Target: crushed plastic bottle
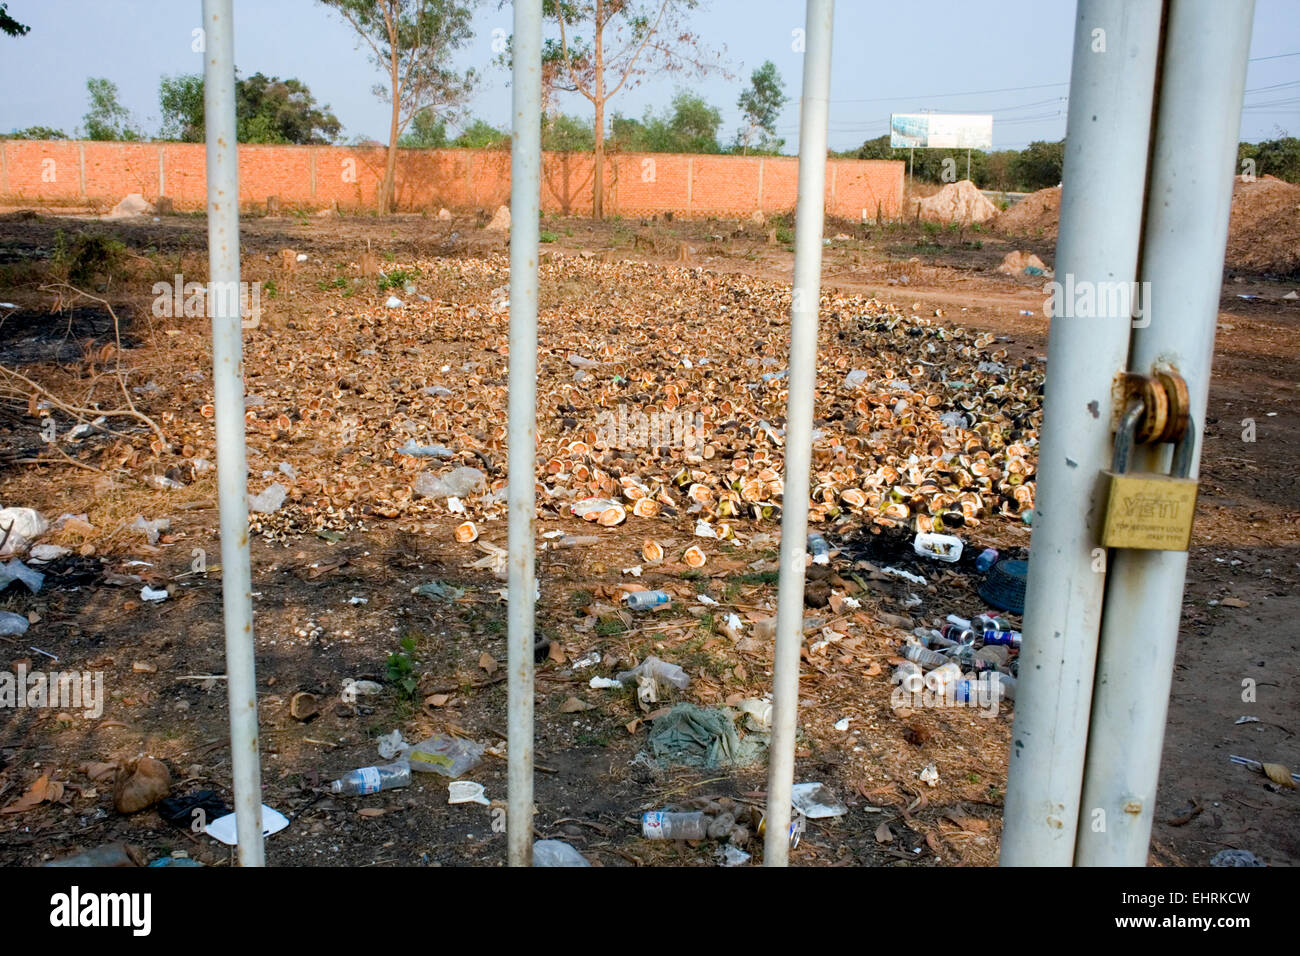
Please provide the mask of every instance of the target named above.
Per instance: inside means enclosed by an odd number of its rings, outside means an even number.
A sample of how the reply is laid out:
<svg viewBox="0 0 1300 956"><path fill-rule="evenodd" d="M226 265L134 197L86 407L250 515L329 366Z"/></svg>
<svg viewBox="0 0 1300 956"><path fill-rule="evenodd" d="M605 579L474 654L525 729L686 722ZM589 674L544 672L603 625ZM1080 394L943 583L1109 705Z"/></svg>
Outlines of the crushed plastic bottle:
<svg viewBox="0 0 1300 956"><path fill-rule="evenodd" d="M411 783L411 766L405 759L389 764L360 768L349 773L331 783L331 791L336 794L349 795L364 795L407 786Z"/></svg>
<svg viewBox="0 0 1300 956"><path fill-rule="evenodd" d="M0 636L20 636L26 633L29 627L29 621L25 616L7 611L0 611Z"/></svg>
<svg viewBox="0 0 1300 956"><path fill-rule="evenodd" d="M829 564L830 559L829 552L829 546L825 538L820 533L812 533L808 535L808 550L812 557L813 563L824 565Z"/></svg>

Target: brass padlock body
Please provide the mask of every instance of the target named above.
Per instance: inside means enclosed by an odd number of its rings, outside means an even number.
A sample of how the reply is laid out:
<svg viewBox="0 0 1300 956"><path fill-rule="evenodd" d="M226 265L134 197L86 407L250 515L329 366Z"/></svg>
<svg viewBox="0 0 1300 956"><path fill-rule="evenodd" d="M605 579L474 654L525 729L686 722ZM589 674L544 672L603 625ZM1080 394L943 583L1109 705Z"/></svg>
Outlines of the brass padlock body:
<svg viewBox="0 0 1300 956"><path fill-rule="evenodd" d="M1148 550L1186 551L1189 547L1199 483L1188 476L1196 429L1189 419L1185 432L1175 449L1172 475L1126 472L1127 465L1140 412L1135 416L1131 410L1125 415L1116 437L1115 470L1101 472L1108 485L1101 540L1102 547Z"/></svg>

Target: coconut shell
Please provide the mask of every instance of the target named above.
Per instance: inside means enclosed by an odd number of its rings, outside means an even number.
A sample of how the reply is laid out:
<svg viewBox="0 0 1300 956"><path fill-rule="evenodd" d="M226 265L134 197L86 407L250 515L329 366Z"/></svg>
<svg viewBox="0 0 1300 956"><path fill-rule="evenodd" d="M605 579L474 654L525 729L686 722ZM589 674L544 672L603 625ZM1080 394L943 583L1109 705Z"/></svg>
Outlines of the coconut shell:
<svg viewBox="0 0 1300 956"><path fill-rule="evenodd" d="M171 784L170 772L162 762L151 757L145 756L128 764L118 775L114 788L114 803L117 810L124 814L136 813L151 806L168 795Z"/></svg>

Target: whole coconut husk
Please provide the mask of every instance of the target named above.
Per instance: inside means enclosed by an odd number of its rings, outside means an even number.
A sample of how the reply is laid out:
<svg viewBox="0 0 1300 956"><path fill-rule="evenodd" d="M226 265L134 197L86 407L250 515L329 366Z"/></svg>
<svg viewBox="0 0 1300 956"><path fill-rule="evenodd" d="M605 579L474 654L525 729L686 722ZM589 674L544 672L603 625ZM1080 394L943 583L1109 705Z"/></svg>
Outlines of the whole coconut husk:
<svg viewBox="0 0 1300 956"><path fill-rule="evenodd" d="M124 814L132 814L147 808L168 795L171 783L170 772L162 762L152 757L144 756L131 762L118 774L114 788L114 803L117 810Z"/></svg>

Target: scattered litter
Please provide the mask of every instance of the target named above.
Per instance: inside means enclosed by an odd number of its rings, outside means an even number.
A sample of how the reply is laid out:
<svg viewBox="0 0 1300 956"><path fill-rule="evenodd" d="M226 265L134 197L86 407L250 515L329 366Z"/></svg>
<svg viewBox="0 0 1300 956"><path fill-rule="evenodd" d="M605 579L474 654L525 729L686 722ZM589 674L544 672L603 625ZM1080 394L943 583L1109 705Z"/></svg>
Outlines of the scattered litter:
<svg viewBox="0 0 1300 956"><path fill-rule="evenodd" d="M259 513L268 514L273 513L281 508L287 496L287 489L277 481L258 494L249 497L248 503L251 510Z"/></svg>
<svg viewBox="0 0 1300 956"><path fill-rule="evenodd" d="M765 698L750 697L743 699L736 704L737 711L744 716L746 727L751 730L765 732L771 730L772 712L772 700Z"/></svg>
<svg viewBox="0 0 1300 956"><path fill-rule="evenodd" d="M849 730L850 724L853 718L845 717L835 722L834 727L837 731L845 732Z"/></svg>
<svg viewBox="0 0 1300 956"><path fill-rule="evenodd" d="M467 593L464 589L440 580L434 580L413 588L411 593L427 597L431 599L452 602L459 600Z"/></svg>
<svg viewBox="0 0 1300 956"><path fill-rule="evenodd" d="M71 553L71 549L57 545L47 544L39 544L31 547L29 554L29 560L35 563L48 563L59 559Z"/></svg>
<svg viewBox="0 0 1300 956"><path fill-rule="evenodd" d="M39 512L31 508L12 507L0 509L0 558L24 554L34 541L49 530L49 521Z"/></svg>
<svg viewBox="0 0 1300 956"><path fill-rule="evenodd" d="M224 844L234 846L238 844L237 816L235 811L214 820L203 829L205 833ZM290 821L282 814L265 804L261 805L261 818L263 829L262 837L267 837L288 827Z"/></svg>
<svg viewBox="0 0 1300 956"><path fill-rule="evenodd" d="M617 674L618 680L625 683L631 679L651 678L658 685L670 686L679 690L685 690L689 684L689 677L682 668L677 665L664 662L655 656L649 655L639 664L630 670Z"/></svg>
<svg viewBox="0 0 1300 956"><path fill-rule="evenodd" d="M395 296L390 296L385 302L385 307L393 309L398 308L402 308L404 304L402 300Z"/></svg>
<svg viewBox="0 0 1300 956"><path fill-rule="evenodd" d="M1255 716L1240 716L1235 722L1235 724L1239 725L1247 723L1259 722L1259 718Z"/></svg>
<svg viewBox="0 0 1300 956"><path fill-rule="evenodd" d="M386 760L391 760L410 750L410 745L404 740L400 729L394 729L391 733L380 737L377 742L379 756Z"/></svg>
<svg viewBox="0 0 1300 956"><path fill-rule="evenodd" d="M30 625L26 616L8 611L0 611L0 636L20 636L26 633Z"/></svg>
<svg viewBox="0 0 1300 956"><path fill-rule="evenodd" d="M353 596L349 598L349 604L354 605L363 605L368 604L368 598L359 596Z"/></svg>
<svg viewBox="0 0 1300 956"><path fill-rule="evenodd" d="M928 583L926 578L920 575L911 573L894 567L882 567L880 570L884 573L889 574L903 578L917 584L924 585Z"/></svg>
<svg viewBox="0 0 1300 956"><path fill-rule="evenodd" d="M602 657L598 651L593 651L572 662L572 666L574 670L582 669L600 663Z"/></svg>
<svg viewBox="0 0 1300 956"><path fill-rule="evenodd" d="M356 769L331 782L331 793L345 795L366 795L386 790L408 786L411 781L411 765L405 760L400 760L392 763Z"/></svg>
<svg viewBox="0 0 1300 956"><path fill-rule="evenodd" d="M140 592L142 600L149 602L160 602L166 600L170 595L166 589L155 589L146 585Z"/></svg>
<svg viewBox="0 0 1300 956"><path fill-rule="evenodd" d="M742 740L737 733L731 718L726 711L716 708L703 708L691 703L678 703L666 714L655 719L648 741L650 752L661 766L676 765L715 767L722 765L743 766L753 764L760 757L763 747L762 742L752 735Z"/></svg>
<svg viewBox="0 0 1300 956"><path fill-rule="evenodd" d="M591 863L569 844L558 840L539 840L534 842L532 866L537 867L590 867Z"/></svg>
<svg viewBox="0 0 1300 956"><path fill-rule="evenodd" d="M618 689L624 686L622 682L617 679L595 676L590 681L588 686L593 689Z"/></svg>
<svg viewBox="0 0 1300 956"><path fill-rule="evenodd" d="M1211 858L1209 865L1213 867L1262 867L1267 866L1250 851L1237 849L1226 849L1217 853Z"/></svg>
<svg viewBox="0 0 1300 956"><path fill-rule="evenodd" d="M462 465L444 476L439 476L429 472L420 472L412 486L415 494L422 497L464 498L476 491L486 488L486 474L479 469Z"/></svg>
<svg viewBox="0 0 1300 956"><path fill-rule="evenodd" d="M715 850L715 855L719 860L719 865L726 867L733 867L745 865L751 860L751 854L730 843Z"/></svg>
<svg viewBox="0 0 1300 956"><path fill-rule="evenodd" d="M437 734L415 745L410 751L409 758L411 770L418 772L434 772L453 779L458 778L480 763L484 749L482 745L474 741L441 734Z"/></svg>
<svg viewBox="0 0 1300 956"><path fill-rule="evenodd" d="M842 816L848 813L847 807L835 797L825 785L819 782L809 782L794 785L792 789L792 799L794 806L810 819L818 819Z"/></svg>
<svg viewBox="0 0 1300 956"><path fill-rule="evenodd" d="M917 555L930 558L948 563L954 563L960 560L963 549L963 542L955 536L940 534L921 532L916 535L914 542L914 550Z"/></svg>
<svg viewBox="0 0 1300 956"><path fill-rule="evenodd" d="M44 583L44 574L26 566L20 559L14 558L6 563L0 565L0 591L15 581L19 581L33 594L39 593Z"/></svg>
<svg viewBox="0 0 1300 956"><path fill-rule="evenodd" d="M413 457L444 459L454 457L456 453L451 449L441 445L419 445L415 443L414 439L410 439L405 445L397 449L397 453Z"/></svg>
<svg viewBox="0 0 1300 956"><path fill-rule="evenodd" d="M939 774L935 765L931 764L925 767L919 774L920 780L931 787L937 786L940 780Z"/></svg>
<svg viewBox="0 0 1300 956"><path fill-rule="evenodd" d="M627 513L621 502L612 499L602 498L586 498L573 503L570 507L571 513L585 520L594 522L607 527L619 524L625 520Z"/></svg>
<svg viewBox="0 0 1300 956"><path fill-rule="evenodd" d="M476 803L489 806L492 802L486 798L484 785L469 781L454 781L448 785L449 792L448 803L452 805L468 803Z"/></svg>

